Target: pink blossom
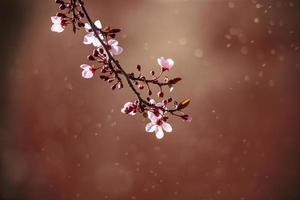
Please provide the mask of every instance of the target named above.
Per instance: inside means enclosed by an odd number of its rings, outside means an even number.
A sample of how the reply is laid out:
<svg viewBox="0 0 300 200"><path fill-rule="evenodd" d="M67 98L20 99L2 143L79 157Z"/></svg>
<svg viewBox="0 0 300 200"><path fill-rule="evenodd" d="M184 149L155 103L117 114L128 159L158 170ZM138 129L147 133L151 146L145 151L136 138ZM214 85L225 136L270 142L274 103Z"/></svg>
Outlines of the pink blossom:
<svg viewBox="0 0 300 200"><path fill-rule="evenodd" d="M166 122L166 119L163 115L159 114L157 115L150 111L148 111L148 118L149 118L151 122L147 124L145 128L146 132L155 132L157 139L162 139L164 136L164 131L168 132L172 132L172 128L170 124Z"/></svg>
<svg viewBox="0 0 300 200"><path fill-rule="evenodd" d="M170 70L173 66L174 65L174 61L170 58L166 59L163 57L161 57L157 59L158 64L159 64L162 70L162 71L166 71Z"/></svg>
<svg viewBox="0 0 300 200"><path fill-rule="evenodd" d="M110 53L113 55L119 55L123 52L123 48L119 46L119 42L118 41L114 39L110 39L108 42L108 44L110 48Z"/></svg>
<svg viewBox="0 0 300 200"><path fill-rule="evenodd" d="M51 31L59 33L63 32L66 26L65 21L61 18L63 17L53 16L52 15L51 20L53 24L51 28Z"/></svg>
<svg viewBox="0 0 300 200"><path fill-rule="evenodd" d="M92 44L94 45L92 46L98 47L102 46L100 42L95 35L90 24L86 22L84 27L87 33L84 37L83 43L87 45ZM96 27L96 28L101 29L102 27L102 25L100 21L98 20L94 23ZM104 39L102 35L103 34L99 34L99 37L102 39Z"/></svg>
<svg viewBox="0 0 300 200"><path fill-rule="evenodd" d="M188 115L184 115L180 117L182 118L182 119L187 122L192 122L192 117Z"/></svg>
<svg viewBox="0 0 300 200"><path fill-rule="evenodd" d="M131 115L135 115L137 113L137 109L138 107L136 103L131 102L127 102L121 110L122 113Z"/></svg>
<svg viewBox="0 0 300 200"><path fill-rule="evenodd" d="M84 70L82 72L82 77L86 79L89 79L93 77L95 73L95 69L91 66L86 64L83 64L79 67Z"/></svg>

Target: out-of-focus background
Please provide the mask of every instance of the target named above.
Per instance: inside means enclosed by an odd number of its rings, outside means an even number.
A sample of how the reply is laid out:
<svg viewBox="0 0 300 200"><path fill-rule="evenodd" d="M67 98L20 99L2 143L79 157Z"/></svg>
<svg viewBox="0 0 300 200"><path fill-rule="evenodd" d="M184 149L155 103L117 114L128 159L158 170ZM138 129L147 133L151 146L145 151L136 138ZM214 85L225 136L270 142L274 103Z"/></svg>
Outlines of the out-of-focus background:
<svg viewBox="0 0 300 200"><path fill-rule="evenodd" d="M178 119L171 119L174 131L162 140L157 140L154 135L145 133L144 128L147 121L138 116L130 117L120 113L122 105L135 97L129 89L112 92L108 84L96 78L88 81L81 78L80 64L87 63L86 56L92 51L92 47L83 45L83 31L74 36L70 29L61 34L50 32L51 23L50 19L58 10L54 1L26 0L2 0L0 9L1 19L1 58L0 175L0 199L7 200L25 199L36 200L82 199L86 200L107 199L178 200L183 199L216 200L293 200L300 199L299 169L300 99L300 54L300 2L296 0L141 0L86 0L86 5L93 19L101 18L102 24L123 29L118 39L126 51L118 58L128 71L134 71L136 64L141 64L146 72L158 68L156 58L162 56L174 58L175 64L169 75L182 77L183 81L177 86L171 95L177 99L191 98L192 102L187 110L193 117L193 123L185 123Z"/></svg>

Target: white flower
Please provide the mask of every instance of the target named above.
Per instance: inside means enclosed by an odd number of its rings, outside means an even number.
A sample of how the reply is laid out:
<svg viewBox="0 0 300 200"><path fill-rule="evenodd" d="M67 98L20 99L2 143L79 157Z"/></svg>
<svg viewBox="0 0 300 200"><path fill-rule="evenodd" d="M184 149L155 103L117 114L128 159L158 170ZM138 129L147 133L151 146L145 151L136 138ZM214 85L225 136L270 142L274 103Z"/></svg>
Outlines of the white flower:
<svg viewBox="0 0 300 200"><path fill-rule="evenodd" d="M135 115L137 112L137 104L132 102L127 102L121 110L122 113L131 115Z"/></svg>
<svg viewBox="0 0 300 200"><path fill-rule="evenodd" d="M52 15L51 20L53 24L51 28L51 31L59 33L63 32L66 26L66 25L63 19L61 18L63 17L53 16Z"/></svg>
<svg viewBox="0 0 300 200"><path fill-rule="evenodd" d="M166 71L170 70L173 66L174 65L174 61L170 58L166 59L163 57L161 57L157 59L158 64L159 64L162 70L162 71Z"/></svg>
<svg viewBox="0 0 300 200"><path fill-rule="evenodd" d="M87 45L92 44L94 45L92 46L98 47L102 46L100 42L95 35L90 24L89 23L85 23L85 27L84 27L87 33L84 37L83 43ZM102 25L100 21L98 20L94 23L97 28L100 29L102 28ZM102 34L99 34L99 36L102 40L103 38Z"/></svg>
<svg viewBox="0 0 300 200"><path fill-rule="evenodd" d="M110 48L110 50L109 50L112 55L119 55L123 52L123 48L117 45L120 43L118 41L114 39L110 39L108 42L108 44Z"/></svg>
<svg viewBox="0 0 300 200"><path fill-rule="evenodd" d="M82 77L86 79L89 79L93 77L95 73L95 69L91 66L86 64L83 64L79 67L84 70L82 72Z"/></svg>
<svg viewBox="0 0 300 200"><path fill-rule="evenodd" d="M164 116L160 113L157 115L150 111L148 111L148 118L152 121L146 125L145 130L148 132L155 132L157 139L162 139L164 136L164 131L168 132L172 132L172 128L170 124L166 122Z"/></svg>

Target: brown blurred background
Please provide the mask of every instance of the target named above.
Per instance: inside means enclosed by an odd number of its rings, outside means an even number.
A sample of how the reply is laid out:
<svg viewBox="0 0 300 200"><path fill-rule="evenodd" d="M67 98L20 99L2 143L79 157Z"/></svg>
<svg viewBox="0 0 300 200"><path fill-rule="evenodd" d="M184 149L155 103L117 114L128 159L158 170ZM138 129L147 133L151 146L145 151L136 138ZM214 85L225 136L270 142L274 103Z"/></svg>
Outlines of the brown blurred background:
<svg viewBox="0 0 300 200"><path fill-rule="evenodd" d="M96 78L88 81L81 78L80 64L87 63L86 58L93 48L82 44L83 31L74 36L70 29L59 35L50 31L50 17L58 11L53 0L1 0L1 47L0 62L2 70L1 76L0 161L0 199L11 200L22 199L39 200L82 199L86 200L107 199L178 200L183 199L198 200L293 200L300 199L299 169L300 97L299 55L300 41L300 2L296 0L230 0L86 0L87 7L93 19L100 18L103 24L121 28L123 31L118 39L125 50L119 59L129 72L138 64L143 65L146 72L157 68L156 58L160 56L171 57L176 61L170 75L184 78L171 94L179 100L188 97L193 101L187 110L193 117L193 123L185 123L178 119L171 119L174 131L162 140L157 140L154 135L145 133L144 128L147 121L138 116L130 117L119 113L123 104L134 97L128 89L112 92L107 84Z"/></svg>

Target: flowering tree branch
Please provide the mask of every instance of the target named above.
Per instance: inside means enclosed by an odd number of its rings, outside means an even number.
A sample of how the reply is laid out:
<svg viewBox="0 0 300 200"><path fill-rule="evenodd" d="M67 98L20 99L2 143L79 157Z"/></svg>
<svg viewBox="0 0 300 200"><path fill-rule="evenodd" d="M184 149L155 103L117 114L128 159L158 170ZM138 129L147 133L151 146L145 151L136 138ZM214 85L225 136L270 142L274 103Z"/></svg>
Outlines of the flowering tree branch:
<svg viewBox="0 0 300 200"><path fill-rule="evenodd" d="M124 87L123 78L125 79L129 87L136 96L136 100L132 102L127 102L121 110L122 113L134 115L138 112L142 114L150 119L150 123L146 124L146 132L155 132L158 139L164 138L164 131L172 133L172 126L167 122L168 118L168 114L179 117L186 121L191 121L191 117L185 114L182 110L188 106L190 101L189 99L184 100L179 103L171 98L164 99L164 91L167 86L171 93L174 87L181 79L180 77L170 79L166 76L161 80L165 73L169 71L173 66L175 62L171 59L166 59L163 57L156 59L161 68L159 75L155 75L155 71L150 71L151 79L142 74L142 69L141 65L137 65L138 74L126 72L119 62L115 57L123 52L123 48L119 46L119 42L115 38L117 34L122 30L118 29L113 29L109 27L103 27L99 19L94 23L88 13L83 0L70 0L66 2L62 0L54 0L59 6L60 12L51 18L53 24L51 28L52 32L63 32L66 27L71 24L75 34L77 30L84 28L87 33L84 38L83 43L87 45L92 44L95 48L90 56L88 54L88 60L97 63L94 65L83 64L79 67L83 68L82 77L88 79L92 78L96 73L96 71L100 71L100 79L112 84L111 90L120 89ZM154 85L159 89L157 96L163 100L157 104L151 97ZM146 87L148 91L148 95L145 99L140 92ZM170 109L169 104L173 101L173 105ZM85 18L88 23L82 23Z"/></svg>

